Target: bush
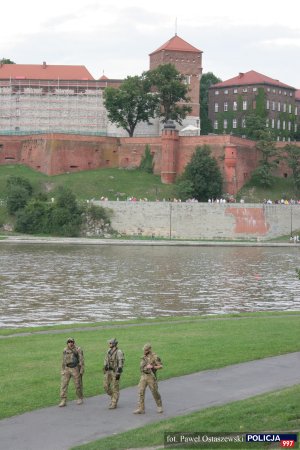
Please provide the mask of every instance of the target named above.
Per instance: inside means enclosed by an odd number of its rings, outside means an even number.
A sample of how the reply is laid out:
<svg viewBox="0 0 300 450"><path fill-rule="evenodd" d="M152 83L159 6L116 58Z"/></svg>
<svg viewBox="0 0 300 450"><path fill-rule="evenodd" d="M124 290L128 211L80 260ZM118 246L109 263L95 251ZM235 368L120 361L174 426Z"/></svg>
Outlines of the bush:
<svg viewBox="0 0 300 450"><path fill-rule="evenodd" d="M7 193L6 204L9 214L13 215L17 213L17 211L24 208L30 198L30 196L27 190L23 187L19 185L11 185Z"/></svg>
<svg viewBox="0 0 300 450"><path fill-rule="evenodd" d="M139 169L142 171L149 173L153 173L153 157L150 151L150 146L147 144L145 148L145 151L140 164Z"/></svg>
<svg viewBox="0 0 300 450"><path fill-rule="evenodd" d="M105 208L101 206L91 205L85 211L89 218L93 220L94 221L98 221L102 220L106 223L111 223L110 218L109 212L108 208Z"/></svg>

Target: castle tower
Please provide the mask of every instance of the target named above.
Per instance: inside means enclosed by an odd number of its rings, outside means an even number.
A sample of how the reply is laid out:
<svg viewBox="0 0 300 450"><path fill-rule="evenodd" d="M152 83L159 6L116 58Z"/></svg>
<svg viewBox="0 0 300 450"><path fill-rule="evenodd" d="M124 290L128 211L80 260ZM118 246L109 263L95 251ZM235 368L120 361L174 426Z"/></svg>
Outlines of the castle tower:
<svg viewBox="0 0 300 450"><path fill-rule="evenodd" d="M224 182L226 192L232 195L236 194L238 190L237 185L237 175L236 171L237 165L237 149L236 145L231 144L227 144L224 149Z"/></svg>
<svg viewBox="0 0 300 450"><path fill-rule="evenodd" d="M178 148L179 138L175 125L171 119L165 123L162 133L162 144L161 167L161 182L165 184L171 184L175 182L176 176L176 165Z"/></svg>
<svg viewBox="0 0 300 450"><path fill-rule="evenodd" d="M199 124L200 106L199 102L200 86L200 80L202 72L202 51L194 47L175 34L172 38L156 50L150 54L150 70L152 70L163 64L173 64L181 75L183 75L190 90L188 94L191 100L190 103L192 110L189 117L193 117L195 122Z"/></svg>

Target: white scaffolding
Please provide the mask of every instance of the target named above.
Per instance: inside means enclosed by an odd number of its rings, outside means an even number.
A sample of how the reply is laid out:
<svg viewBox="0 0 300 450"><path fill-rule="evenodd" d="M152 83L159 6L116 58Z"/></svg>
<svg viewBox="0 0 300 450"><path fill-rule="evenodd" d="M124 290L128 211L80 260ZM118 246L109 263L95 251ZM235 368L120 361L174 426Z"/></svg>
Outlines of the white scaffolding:
<svg viewBox="0 0 300 450"><path fill-rule="evenodd" d="M61 80L42 80L11 79L7 80L0 80L0 134L60 133L68 133L102 135L106 134L108 121L106 110L103 103L103 88L98 81L84 80L69 81Z"/></svg>

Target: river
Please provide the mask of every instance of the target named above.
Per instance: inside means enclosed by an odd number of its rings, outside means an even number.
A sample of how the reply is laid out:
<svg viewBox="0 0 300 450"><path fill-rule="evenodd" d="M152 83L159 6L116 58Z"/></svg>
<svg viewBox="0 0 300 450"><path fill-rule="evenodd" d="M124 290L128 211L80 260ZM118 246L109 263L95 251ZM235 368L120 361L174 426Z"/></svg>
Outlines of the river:
<svg viewBox="0 0 300 450"><path fill-rule="evenodd" d="M89 322L165 316L180 316L198 314L209 315L251 311L277 311L300 310L300 282L295 271L300 264L298 245L287 248L245 247L177 247L88 245L24 244L0 245L0 324L1 328Z"/></svg>

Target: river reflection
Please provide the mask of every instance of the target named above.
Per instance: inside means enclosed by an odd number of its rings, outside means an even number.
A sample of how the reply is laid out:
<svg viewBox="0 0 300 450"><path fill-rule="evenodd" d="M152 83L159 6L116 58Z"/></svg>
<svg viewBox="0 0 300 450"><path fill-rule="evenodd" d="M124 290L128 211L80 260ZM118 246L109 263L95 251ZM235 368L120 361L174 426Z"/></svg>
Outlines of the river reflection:
<svg viewBox="0 0 300 450"><path fill-rule="evenodd" d="M294 269L299 266L299 247L284 248L208 247L172 247L60 245L30 245L0 245L0 324L1 328L63 323L86 322L175 315L212 314L247 311L272 310L300 310L300 284Z"/></svg>

